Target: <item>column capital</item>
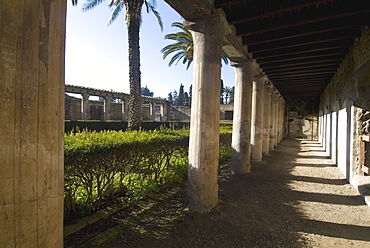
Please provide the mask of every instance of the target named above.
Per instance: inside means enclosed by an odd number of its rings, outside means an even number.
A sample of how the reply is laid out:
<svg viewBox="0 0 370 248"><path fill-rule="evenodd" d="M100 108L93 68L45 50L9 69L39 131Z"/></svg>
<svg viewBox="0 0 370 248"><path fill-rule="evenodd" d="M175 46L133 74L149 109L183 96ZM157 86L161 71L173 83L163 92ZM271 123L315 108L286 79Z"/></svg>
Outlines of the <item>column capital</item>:
<svg viewBox="0 0 370 248"><path fill-rule="evenodd" d="M203 33L207 32L209 33L216 34L221 32L223 36L232 32L232 28L231 27L227 21L225 14L222 9L217 9L215 13L201 17L192 21L185 21L183 22L184 26L185 27L191 31Z"/></svg>
<svg viewBox="0 0 370 248"><path fill-rule="evenodd" d="M241 59L239 60L231 61L230 65L233 67L240 67L247 64L254 63L254 60L252 59Z"/></svg>
<svg viewBox="0 0 370 248"><path fill-rule="evenodd" d="M85 93L81 93L82 98L84 99L88 99L90 95L91 94Z"/></svg>
<svg viewBox="0 0 370 248"><path fill-rule="evenodd" d="M266 75L260 74L255 74L254 77L256 79L262 79L260 78L267 80L267 79Z"/></svg>
<svg viewBox="0 0 370 248"><path fill-rule="evenodd" d="M217 10L215 13L199 18L193 21L184 21L184 25L191 33L193 38L194 48L194 64L198 63L195 61L200 61L212 63L221 63L222 45L224 36L232 32L232 30L226 19L226 18L222 10ZM203 44L208 44L206 46Z"/></svg>
<svg viewBox="0 0 370 248"><path fill-rule="evenodd" d="M265 89L266 93L271 94L273 90L273 87L271 83L267 81L264 86L265 86Z"/></svg>
<svg viewBox="0 0 370 248"><path fill-rule="evenodd" d="M260 88L261 86L264 90L264 86L267 80L267 77L264 75L258 74L260 75L254 75L254 79L259 86Z"/></svg>

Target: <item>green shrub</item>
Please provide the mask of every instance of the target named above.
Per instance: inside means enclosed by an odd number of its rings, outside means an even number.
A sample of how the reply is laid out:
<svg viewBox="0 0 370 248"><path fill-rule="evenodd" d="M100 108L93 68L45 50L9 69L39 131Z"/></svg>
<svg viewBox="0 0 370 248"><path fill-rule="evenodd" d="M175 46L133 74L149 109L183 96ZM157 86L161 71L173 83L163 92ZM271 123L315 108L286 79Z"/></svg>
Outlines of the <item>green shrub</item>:
<svg viewBox="0 0 370 248"><path fill-rule="evenodd" d="M71 211L76 215L84 215L96 210L106 201L114 198L126 203L143 197L149 193L157 190L166 185L185 182L187 172L187 160L189 137L189 130L159 129L161 130L124 132L120 131L76 131L65 134L65 199L66 213ZM231 127L221 127L220 132L220 162L230 159Z"/></svg>

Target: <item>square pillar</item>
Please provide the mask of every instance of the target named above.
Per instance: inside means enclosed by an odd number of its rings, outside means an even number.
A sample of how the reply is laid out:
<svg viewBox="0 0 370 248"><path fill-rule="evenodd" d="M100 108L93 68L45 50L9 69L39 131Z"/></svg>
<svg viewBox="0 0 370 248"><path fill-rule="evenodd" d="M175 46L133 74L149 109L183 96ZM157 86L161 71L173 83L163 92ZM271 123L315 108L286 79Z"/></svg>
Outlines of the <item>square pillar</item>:
<svg viewBox="0 0 370 248"><path fill-rule="evenodd" d="M89 120L90 118L90 113L89 96L91 95L87 94L82 94L81 107L81 119L84 120Z"/></svg>
<svg viewBox="0 0 370 248"><path fill-rule="evenodd" d="M149 105L149 109L150 107L149 112L149 117L151 121L155 121L155 104L154 102L150 102Z"/></svg>
<svg viewBox="0 0 370 248"><path fill-rule="evenodd" d="M232 146L231 169L234 173L239 174L250 173L250 152L251 130L252 101L252 94L253 78L254 64L252 60L243 60L245 61L234 62L231 64L234 68L235 72L235 83L234 106L233 125L232 142Z"/></svg>
<svg viewBox="0 0 370 248"><path fill-rule="evenodd" d="M66 15L66 0L52 0L48 1L38 0L26 1L0 0L0 55L1 59L0 68L0 120L1 124L0 135L1 144L0 155L0 247L52 247L63 248L64 168L63 160L64 148L64 66Z"/></svg>
<svg viewBox="0 0 370 248"><path fill-rule="evenodd" d="M127 121L128 120L129 110L129 100L128 98L124 98L123 100L122 98L122 119L123 121Z"/></svg>
<svg viewBox="0 0 370 248"><path fill-rule="evenodd" d="M104 120L110 120L110 114L111 98L109 97L104 97Z"/></svg>
<svg viewBox="0 0 370 248"><path fill-rule="evenodd" d="M229 32L229 27L225 18L221 14L216 13L197 20L193 22L184 21L184 26L188 28L192 34L194 45L194 62L191 119L189 146L188 189L189 207L192 211L203 213L209 211L218 204L218 167L219 145L219 135L220 101L221 64L222 44L224 36Z"/></svg>

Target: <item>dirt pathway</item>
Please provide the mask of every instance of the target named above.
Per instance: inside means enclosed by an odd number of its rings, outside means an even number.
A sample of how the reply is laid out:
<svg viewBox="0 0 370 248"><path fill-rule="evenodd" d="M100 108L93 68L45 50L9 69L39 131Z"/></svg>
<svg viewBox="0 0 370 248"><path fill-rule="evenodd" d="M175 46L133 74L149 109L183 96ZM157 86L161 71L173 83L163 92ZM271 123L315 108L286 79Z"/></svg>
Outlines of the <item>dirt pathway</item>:
<svg viewBox="0 0 370 248"><path fill-rule="evenodd" d="M166 200L161 206L135 220L120 220L119 214L106 221L116 221L117 225L93 239L77 246L78 241L67 247L182 247L186 248L205 247L213 248L262 247L370 247L370 207L365 204L363 199L352 186L348 184L340 172L325 155L320 146L316 142L308 141L284 141L268 156L264 156L265 162L258 164L254 164L250 174L239 176L231 175L228 169L222 170L219 182L219 190L220 202L219 206L207 214L201 215L189 212L186 206L186 199L185 194L178 194ZM85 235L81 231L80 236Z"/></svg>

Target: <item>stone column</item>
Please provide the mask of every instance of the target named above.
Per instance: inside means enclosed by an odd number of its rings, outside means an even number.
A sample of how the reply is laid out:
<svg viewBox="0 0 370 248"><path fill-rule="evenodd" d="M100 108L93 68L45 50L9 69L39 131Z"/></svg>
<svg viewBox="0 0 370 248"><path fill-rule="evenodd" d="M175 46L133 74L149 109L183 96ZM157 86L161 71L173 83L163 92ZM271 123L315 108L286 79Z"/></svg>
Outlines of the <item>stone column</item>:
<svg viewBox="0 0 370 248"><path fill-rule="evenodd" d="M220 101L221 64L222 44L224 35L228 33L228 25L226 19L217 13L197 20L194 22L184 22L185 26L191 31L194 43L194 61L191 121L189 148L188 190L189 204L189 208L194 211L202 213L209 211L218 204L218 186L217 182L218 176L219 135Z"/></svg>
<svg viewBox="0 0 370 248"><path fill-rule="evenodd" d="M124 98L123 100L122 98L122 119L123 121L127 121L128 120L129 110L129 100L128 98Z"/></svg>
<svg viewBox="0 0 370 248"><path fill-rule="evenodd" d="M232 142L231 170L237 174L250 173L250 151L251 129L252 100L253 72L254 68L252 60L244 60L246 61L235 62L231 64L235 70L235 82L234 105L233 125Z"/></svg>
<svg viewBox="0 0 370 248"><path fill-rule="evenodd" d="M285 115L285 102L283 98L281 98L281 106L280 121L281 125L280 128L281 132L280 130L280 135L279 142L281 142L283 140L284 136L284 125L285 121L284 123L285 117L284 119Z"/></svg>
<svg viewBox="0 0 370 248"><path fill-rule="evenodd" d="M255 75L253 84L252 117L252 124L251 147L251 160L258 162L262 161L262 138L263 118L264 98L263 100L265 77L262 75Z"/></svg>
<svg viewBox="0 0 370 248"><path fill-rule="evenodd" d="M263 124L263 128L262 147L262 153L268 155L269 153L270 128L271 122L271 101L272 87L270 83L266 83L268 84L265 84L264 105L264 111L263 117L264 119Z"/></svg>
<svg viewBox="0 0 370 248"><path fill-rule="evenodd" d="M279 94L277 90L275 92L275 96L274 113L274 147L277 146L278 141L277 143L279 133L279 129L278 125L279 125L278 121L279 111Z"/></svg>
<svg viewBox="0 0 370 248"><path fill-rule="evenodd" d="M1 142L0 155L0 247L63 247L63 212L64 204L63 196L64 186L63 182L64 174L63 154L64 114L64 67L66 15L66 0L45 1L41 0L24 1L0 0L0 7L0 86L0 138Z"/></svg>
<svg viewBox="0 0 370 248"><path fill-rule="evenodd" d="M281 100L282 100L280 95L278 96L277 107L277 130L276 143L278 144L280 142L281 132L281 119L282 107Z"/></svg>
<svg viewBox="0 0 370 248"><path fill-rule="evenodd" d="M283 99L281 95L279 98L279 114L278 118L279 126L278 138L277 142L280 143L283 131L283 121L282 123L283 119L282 120L283 112Z"/></svg>
<svg viewBox="0 0 370 248"><path fill-rule="evenodd" d="M274 88L272 92L271 105L271 109L270 132L269 150L274 150L275 145L275 141L276 117L276 103L277 97L275 91L275 89Z"/></svg>
<svg viewBox="0 0 370 248"><path fill-rule="evenodd" d="M160 121L165 121L165 117L164 119L165 113L165 103L162 103L160 106Z"/></svg>
<svg viewBox="0 0 370 248"><path fill-rule="evenodd" d="M89 97L91 95L87 94L82 94L81 107L81 116L82 120L86 120L90 119L90 114Z"/></svg>
<svg viewBox="0 0 370 248"><path fill-rule="evenodd" d="M104 120L110 120L110 114L111 98L109 97L104 97Z"/></svg>

